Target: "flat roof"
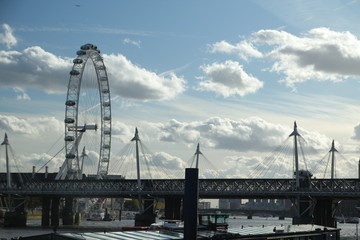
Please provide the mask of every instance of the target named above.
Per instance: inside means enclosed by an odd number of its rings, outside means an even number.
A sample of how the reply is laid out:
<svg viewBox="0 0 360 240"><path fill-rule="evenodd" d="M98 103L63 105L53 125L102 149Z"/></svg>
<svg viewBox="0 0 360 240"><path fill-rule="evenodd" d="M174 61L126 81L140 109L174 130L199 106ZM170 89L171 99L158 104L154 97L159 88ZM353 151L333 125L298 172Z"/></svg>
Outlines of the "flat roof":
<svg viewBox="0 0 360 240"><path fill-rule="evenodd" d="M216 235L228 235L230 237L235 237L238 239L279 239L279 236L294 238L294 237L307 236L330 234L340 231L340 228L333 228L316 225L307 224L305 225L287 225L265 226L231 228L230 228L225 232L203 231L198 231L198 239L213 237ZM21 238L25 240L46 239L52 239L51 237L56 236L56 239L80 240L155 240L172 240L183 239L185 235L181 232L177 232L161 230L157 231L112 231L106 232L106 231L75 233L54 233Z"/></svg>
<svg viewBox="0 0 360 240"><path fill-rule="evenodd" d="M324 227L324 226L308 224L302 224L300 225L288 225L266 226L247 227L233 228L229 228L227 232L233 234L240 236L261 236L261 235L265 236L269 239L271 239L270 235L271 236L277 236L281 235L292 236L296 235L299 236L304 236L317 235L323 233L336 232L341 230L338 228Z"/></svg>
<svg viewBox="0 0 360 240"><path fill-rule="evenodd" d="M97 232L75 233L60 233L56 235L59 236L66 237L63 239L71 239L92 240L143 240L147 239L152 240L170 240L183 239L183 233L177 233L166 231L119 231L117 232Z"/></svg>

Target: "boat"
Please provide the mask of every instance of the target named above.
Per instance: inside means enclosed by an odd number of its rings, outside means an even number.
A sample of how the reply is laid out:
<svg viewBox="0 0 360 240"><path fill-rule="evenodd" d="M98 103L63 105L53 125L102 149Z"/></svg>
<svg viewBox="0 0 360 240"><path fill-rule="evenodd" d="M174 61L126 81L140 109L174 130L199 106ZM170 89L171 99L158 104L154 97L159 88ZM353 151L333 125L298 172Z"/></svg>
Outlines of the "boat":
<svg viewBox="0 0 360 240"><path fill-rule="evenodd" d="M229 216L228 214L216 213L202 213L198 215L199 221L199 228L205 228L206 230L219 231L226 231L228 228L228 220Z"/></svg>
<svg viewBox="0 0 360 240"><path fill-rule="evenodd" d="M178 231L182 231L184 228L184 222L180 220L161 220L161 221L156 223L152 223L149 228L149 230L165 230Z"/></svg>
<svg viewBox="0 0 360 240"><path fill-rule="evenodd" d="M95 211L90 213L88 219L87 217L87 221L103 221L105 216L105 213L102 211Z"/></svg>

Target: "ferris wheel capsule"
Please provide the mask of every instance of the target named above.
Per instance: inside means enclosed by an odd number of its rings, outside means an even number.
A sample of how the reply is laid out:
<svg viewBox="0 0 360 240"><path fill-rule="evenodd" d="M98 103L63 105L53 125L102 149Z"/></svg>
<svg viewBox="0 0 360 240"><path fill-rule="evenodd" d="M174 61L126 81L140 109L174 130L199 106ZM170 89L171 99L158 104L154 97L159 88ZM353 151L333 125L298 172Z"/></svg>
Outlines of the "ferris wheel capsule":
<svg viewBox="0 0 360 240"><path fill-rule="evenodd" d="M77 51L77 55L81 56L86 55L86 51L82 50L78 50L80 51Z"/></svg>
<svg viewBox="0 0 360 240"><path fill-rule="evenodd" d="M75 64L79 64L83 63L83 60L78 58L76 59L74 59L73 62Z"/></svg>

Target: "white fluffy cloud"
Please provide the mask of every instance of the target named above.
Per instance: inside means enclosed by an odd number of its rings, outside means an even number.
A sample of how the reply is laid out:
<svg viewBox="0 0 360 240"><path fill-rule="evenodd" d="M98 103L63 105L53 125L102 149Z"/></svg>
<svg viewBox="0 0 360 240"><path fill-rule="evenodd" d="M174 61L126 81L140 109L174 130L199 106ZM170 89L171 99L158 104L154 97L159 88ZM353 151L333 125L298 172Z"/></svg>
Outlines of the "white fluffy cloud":
<svg viewBox="0 0 360 240"><path fill-rule="evenodd" d="M224 159L224 165L228 167L218 172L224 178L285 178L291 178L293 173L293 164L291 161L294 159L288 156L287 159L282 158L274 159L270 162L258 156L249 157L245 156L229 156Z"/></svg>
<svg viewBox="0 0 360 240"><path fill-rule="evenodd" d="M327 28L317 28L311 30L302 36L296 36L285 31L271 30L261 30L252 34L248 41L253 50L252 52L237 46L244 43L233 45L223 41L212 45L217 52L222 52L231 54L235 54L243 58L250 57L262 57L272 59L274 62L270 70L286 76L280 81L293 88L295 84L311 80L324 81L340 81L348 78L352 76L360 76L360 71L358 67L360 63L360 42L358 38L349 32L339 32L333 31ZM271 47L271 51L255 54L258 50L254 46L260 47L264 44ZM230 49L237 49L238 52Z"/></svg>
<svg viewBox="0 0 360 240"><path fill-rule="evenodd" d="M231 44L223 40L210 45L210 52L214 53L221 52L219 53L233 54L237 55L241 58L246 60L249 56L252 57L262 57L262 53L255 48L254 47L251 43L246 41L242 41L234 45Z"/></svg>
<svg viewBox="0 0 360 240"><path fill-rule="evenodd" d="M51 53L47 52L39 46L36 46L27 48L21 52L15 51L0 51L0 71L2 74L0 81L1 87L20 87L23 89L31 87L40 89L48 93L65 93L67 89L67 85L69 77L69 73L72 68L72 59L59 57ZM135 65L128 60L122 55L108 55L104 54L105 63L107 68L112 94L119 95L123 97L141 100L159 100L170 99L181 93L185 90L185 80L171 72L163 74L157 74Z"/></svg>
<svg viewBox="0 0 360 240"><path fill-rule="evenodd" d="M130 129L130 127L122 122L113 120L112 123L112 137L120 140L121 142L126 143L130 141L134 135L134 129Z"/></svg>
<svg viewBox="0 0 360 240"><path fill-rule="evenodd" d="M24 172L30 172L32 171L32 167L35 166L35 172L42 173L46 172L45 171L45 166L48 166L48 172L50 173L58 171L59 167L61 166L64 161L64 155L59 155L55 157L45 153L38 154L36 153L31 153L33 154L14 156L16 160L17 161L11 161L14 163L14 167L13 172L17 172L18 170Z"/></svg>
<svg viewBox="0 0 360 240"><path fill-rule="evenodd" d="M155 164L162 167L166 169L176 169L183 170L186 166L185 162L181 159L164 152L158 152L156 153L155 153L152 160L153 160Z"/></svg>
<svg viewBox="0 0 360 240"><path fill-rule="evenodd" d="M26 88L36 88L44 91L48 93L66 93L69 76L72 67L72 58L62 57L57 56L45 50L38 46L33 46L27 48L22 51L0 51L0 71L2 75L0 79L0 87L9 87L22 89L22 94L18 95L18 99L23 99L28 100L31 98L25 93ZM159 74L140 67L132 63L124 56L120 54L116 55L112 54L103 54L104 61L106 65L112 92L113 94L128 98L146 101L149 100L163 100L173 98L185 91L186 81L171 71L165 73ZM11 27L7 24L3 24L4 33L0 33L0 43L5 45L9 48L15 45L17 41L13 35ZM140 42L125 39L124 43L140 46Z"/></svg>
<svg viewBox="0 0 360 240"><path fill-rule="evenodd" d="M259 89L263 87L263 82L252 76L248 74L243 70L243 66L237 62L228 60L224 63L214 63L210 65L206 65L201 67L206 76L207 80L201 81L196 89L206 91L212 91L222 95L222 96L227 97L234 95L244 96L250 93L254 93Z"/></svg>
<svg viewBox="0 0 360 240"><path fill-rule="evenodd" d="M51 53L47 52L40 47L35 46L24 49L22 52L14 51L0 51L0 72L2 73L2 77L0 80L1 87L9 87L25 89L26 88L37 88L49 93L62 93L66 92L66 88L69 77L69 73L72 67L71 59L58 57Z"/></svg>
<svg viewBox="0 0 360 240"><path fill-rule="evenodd" d="M183 160L177 157L164 152L157 152L152 154L146 151L146 147L141 144L141 152L139 162L140 174L141 178L182 178L183 174L186 164ZM110 174L119 174L126 177L128 179L137 179L137 165L135 155L135 151L127 151L121 155L113 155L110 164L110 169L109 167Z"/></svg>
<svg viewBox="0 0 360 240"><path fill-rule="evenodd" d="M207 149L200 158L201 177L208 177L279 177L290 176L292 171L293 138L289 138L292 128L270 123L262 119L255 117L239 120L234 120L225 118L215 117L203 121L183 122L172 120L167 123L147 123L151 130L147 126L144 132L140 128L140 138L144 143L161 141L192 146L198 142ZM47 134L62 135L63 123L52 118L43 117L26 119L17 117L0 115L0 130L7 132L12 136L16 135L39 140L34 142L46 149L50 143L45 144L41 142ZM144 176L149 176L148 171L149 168L153 178L176 177L183 177L183 169L190 166L191 162L185 162L180 158L165 152L145 152L141 157L142 164L141 168ZM304 152L308 166L312 166L329 151L331 139L316 132L312 132L299 128L299 132L306 142L299 153ZM129 178L136 178L136 167L134 151L125 151L132 154L128 157L113 153L111 159L110 168L111 174L120 174L125 175ZM113 130L113 136L119 137L125 142L129 143L134 134L133 129L118 121L114 121ZM31 169L32 164L39 167L52 158L50 154L40 154L39 156L17 157L25 164L27 169ZM217 161L221 161L220 168L214 167L220 162L207 162L217 160L211 157L205 162L203 157L207 158L212 150L231 150L232 157L226 156L227 152ZM85 171L89 173L96 173L98 154L88 150L89 159L93 161L91 165L88 161ZM49 165L51 171L55 171L63 163L64 153L55 158ZM266 158L260 157L261 152L272 156ZM19 143L11 140L16 149ZM257 152L253 157L245 156L247 152L252 155ZM145 155L148 163L143 162ZM300 156L300 165L304 165ZM52 150L57 152L61 147ZM338 171L342 171L340 165Z"/></svg>
<svg viewBox="0 0 360 240"><path fill-rule="evenodd" d="M0 33L0 44L3 44L9 49L17 44L17 40L13 34L13 31L11 27L7 24L2 24L2 27L4 31L4 33Z"/></svg>
<svg viewBox="0 0 360 240"><path fill-rule="evenodd" d="M354 136L351 137L356 140L360 140L360 124L359 124L355 126L354 129Z"/></svg>
<svg viewBox="0 0 360 240"><path fill-rule="evenodd" d="M60 121L53 117L41 117L21 118L14 116L0 115L0 129L6 132L20 134L32 138L38 138L45 135L49 132L55 133L53 132L59 133L63 132L64 126L64 122Z"/></svg>
<svg viewBox="0 0 360 240"><path fill-rule="evenodd" d="M199 141L209 147L220 149L226 149L241 152L255 151L260 152L270 152L282 145L292 131L291 128L284 127L280 125L267 122L261 118L255 117L239 120L238 121L230 119L217 117L213 117L204 121L190 122L180 122L176 120L172 120L166 124L162 125L159 130L164 135L160 136L162 141L177 142L188 144L193 144ZM316 132L312 132L301 129L300 134L306 141L306 149L312 153L317 152L321 152L329 148L330 140L325 136Z"/></svg>
<svg viewBox="0 0 360 240"><path fill-rule="evenodd" d="M164 74L157 74L135 65L124 56L120 54L116 55L108 55L104 54L103 56L111 82L110 84L113 93L128 98L143 100L161 100L170 99L181 93L185 90L185 80L182 78L177 76L172 71Z"/></svg>

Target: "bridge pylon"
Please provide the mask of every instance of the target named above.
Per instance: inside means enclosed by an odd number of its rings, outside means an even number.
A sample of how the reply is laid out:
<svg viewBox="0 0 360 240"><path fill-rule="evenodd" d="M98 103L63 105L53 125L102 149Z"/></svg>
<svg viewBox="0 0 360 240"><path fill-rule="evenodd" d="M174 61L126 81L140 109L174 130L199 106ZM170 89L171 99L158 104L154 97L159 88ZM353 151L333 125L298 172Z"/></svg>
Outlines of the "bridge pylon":
<svg viewBox="0 0 360 240"><path fill-rule="evenodd" d="M21 227L26 226L27 215L25 209L25 198L19 195L7 194L0 197L0 204L5 206L4 226L9 227ZM6 189L11 190L14 188L13 183L13 179L16 175L12 175L10 168L9 149L10 146L7 134L5 133L4 141L1 144L1 146L5 146L6 173ZM14 184L22 184L22 180L20 175L18 179L14 178Z"/></svg>
<svg viewBox="0 0 360 240"><path fill-rule="evenodd" d="M314 224L331 227L336 227L336 222L334 217L334 213L338 203L337 201L331 198L317 197L312 197L304 195L296 197L293 202L296 210L296 215L293 219L293 224ZM294 150L295 170L294 175L296 180L295 191L305 191L311 192L311 188L310 181L311 183L312 174L307 170L299 170L298 145L298 137L301 137L297 130L296 122L294 122L294 128L293 132L289 136L294 136ZM333 139L331 148L329 152L331 153L331 180L334 181L335 171L335 152L337 152ZM332 192L334 189L333 182L331 186Z"/></svg>
<svg viewBox="0 0 360 240"><path fill-rule="evenodd" d="M155 222L155 217L156 217L153 210L153 205L154 199L150 197L151 198L143 198L141 194L139 192L138 199L139 213L135 215L135 226L148 226L152 223ZM141 141L139 137L138 130L136 127L135 131L135 134L131 141L135 141L136 150L136 154L137 176L137 186L139 190L141 189L142 185L141 181L140 166L139 143ZM147 187L152 187L150 186L144 186ZM144 206L143 204L144 201Z"/></svg>

